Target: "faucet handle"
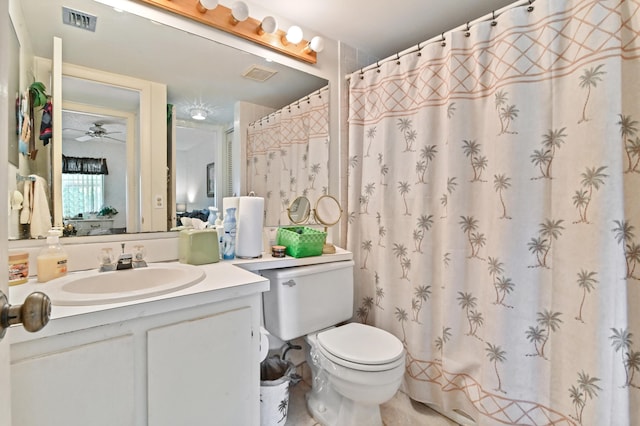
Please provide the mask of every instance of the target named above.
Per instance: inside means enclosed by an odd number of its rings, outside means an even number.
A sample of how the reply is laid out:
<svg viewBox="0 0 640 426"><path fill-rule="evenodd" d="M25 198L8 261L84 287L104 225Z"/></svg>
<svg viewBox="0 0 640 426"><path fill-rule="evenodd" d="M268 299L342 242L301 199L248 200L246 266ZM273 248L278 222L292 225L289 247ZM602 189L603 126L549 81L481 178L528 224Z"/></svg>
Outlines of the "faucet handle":
<svg viewBox="0 0 640 426"><path fill-rule="evenodd" d="M111 271L116 269L115 264L115 256L113 252L112 248L103 248L98 255L98 260L100 267L100 272Z"/></svg>
<svg viewBox="0 0 640 426"><path fill-rule="evenodd" d="M143 245L136 245L134 246L133 255L133 266L136 268L142 267L146 267L147 265L146 260L145 262L144 258L146 254L146 251Z"/></svg>

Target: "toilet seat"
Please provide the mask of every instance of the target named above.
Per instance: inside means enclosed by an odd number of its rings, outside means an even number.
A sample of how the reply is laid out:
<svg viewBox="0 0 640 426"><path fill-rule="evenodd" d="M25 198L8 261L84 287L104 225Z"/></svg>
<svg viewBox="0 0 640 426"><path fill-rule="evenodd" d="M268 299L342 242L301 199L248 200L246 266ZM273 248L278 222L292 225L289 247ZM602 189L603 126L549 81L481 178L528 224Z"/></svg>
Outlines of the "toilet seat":
<svg viewBox="0 0 640 426"><path fill-rule="evenodd" d="M389 332L370 326L358 323L351 323L323 331L317 334L318 348L327 358L339 365L356 370L365 371L381 371L393 369L404 362L404 350L402 342Z"/></svg>

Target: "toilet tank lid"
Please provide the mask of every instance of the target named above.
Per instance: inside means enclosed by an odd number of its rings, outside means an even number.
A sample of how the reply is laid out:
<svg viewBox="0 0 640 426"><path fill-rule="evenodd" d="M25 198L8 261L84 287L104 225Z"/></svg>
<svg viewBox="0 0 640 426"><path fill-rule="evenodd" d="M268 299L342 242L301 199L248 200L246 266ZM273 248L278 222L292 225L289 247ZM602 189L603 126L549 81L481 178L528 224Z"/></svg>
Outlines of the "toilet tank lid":
<svg viewBox="0 0 640 426"><path fill-rule="evenodd" d="M342 359L356 363L372 365L386 364L396 360L403 355L403 345L401 341L392 334L384 330L358 323L351 323L318 333L317 338L322 347L333 355Z"/></svg>

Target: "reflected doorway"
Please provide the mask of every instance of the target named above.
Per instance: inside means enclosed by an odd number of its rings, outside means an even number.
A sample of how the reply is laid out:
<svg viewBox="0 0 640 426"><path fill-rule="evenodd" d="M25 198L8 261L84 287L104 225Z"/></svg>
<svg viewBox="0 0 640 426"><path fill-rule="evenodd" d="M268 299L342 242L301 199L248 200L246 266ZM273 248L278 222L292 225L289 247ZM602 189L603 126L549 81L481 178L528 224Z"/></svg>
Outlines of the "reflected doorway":
<svg viewBox="0 0 640 426"><path fill-rule="evenodd" d="M127 216L128 183L127 164L127 144L132 142L134 114L116 111L104 108L92 107L64 102L62 116L62 178L61 197L63 220L66 236L101 235L128 232Z"/></svg>

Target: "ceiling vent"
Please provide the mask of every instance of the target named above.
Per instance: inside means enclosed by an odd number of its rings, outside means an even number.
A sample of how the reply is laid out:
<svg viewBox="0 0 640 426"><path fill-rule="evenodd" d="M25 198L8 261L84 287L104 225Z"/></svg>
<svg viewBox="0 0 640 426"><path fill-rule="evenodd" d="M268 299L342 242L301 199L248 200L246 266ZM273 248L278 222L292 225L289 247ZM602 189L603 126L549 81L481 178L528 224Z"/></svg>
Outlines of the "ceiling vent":
<svg viewBox="0 0 640 426"><path fill-rule="evenodd" d="M63 6L63 22L64 24L90 31L95 32L96 27L97 17L89 14L68 8Z"/></svg>
<svg viewBox="0 0 640 426"><path fill-rule="evenodd" d="M254 80L259 82L263 82L267 80L277 73L277 71L269 68L256 65L251 65L242 75L243 77Z"/></svg>

